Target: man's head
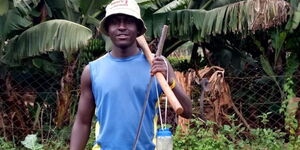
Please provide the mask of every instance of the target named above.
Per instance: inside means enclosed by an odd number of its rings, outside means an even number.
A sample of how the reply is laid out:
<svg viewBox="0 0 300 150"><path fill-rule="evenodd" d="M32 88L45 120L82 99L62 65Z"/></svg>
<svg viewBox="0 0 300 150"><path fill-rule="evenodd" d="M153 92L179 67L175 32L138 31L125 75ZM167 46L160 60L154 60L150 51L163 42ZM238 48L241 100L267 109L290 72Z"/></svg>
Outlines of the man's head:
<svg viewBox="0 0 300 150"><path fill-rule="evenodd" d="M136 40L136 38L139 34L140 30L137 23L137 19L131 16L122 14L117 14L110 16L106 21L106 27L108 35L115 46L124 49L133 46Z"/></svg>
<svg viewBox="0 0 300 150"><path fill-rule="evenodd" d="M119 14L126 15L129 17L133 18L134 21L137 27L137 36L139 36L145 33L146 32L146 28L144 23L141 17L140 13L140 9L138 5L135 0L113 0L106 8L106 13L105 17L101 20L100 25L100 31L104 34L109 36L108 29L110 21L113 18Z"/></svg>

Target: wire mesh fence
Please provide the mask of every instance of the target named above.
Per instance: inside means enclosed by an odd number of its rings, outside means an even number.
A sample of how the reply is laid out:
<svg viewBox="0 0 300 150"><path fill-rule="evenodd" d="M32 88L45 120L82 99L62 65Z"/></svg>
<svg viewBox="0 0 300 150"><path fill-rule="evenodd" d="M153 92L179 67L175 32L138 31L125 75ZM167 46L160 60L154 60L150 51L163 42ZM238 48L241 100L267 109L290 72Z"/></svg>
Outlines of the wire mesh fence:
<svg viewBox="0 0 300 150"><path fill-rule="evenodd" d="M2 137L9 141L13 141L17 146L28 135L37 133L42 141L40 142L51 141L60 141L63 143L69 139L70 131L70 125L67 125L63 128L57 128L55 119L57 112L57 106L58 93L61 87L60 82L61 76L57 75L52 75L36 70L30 70L23 71L12 71L3 78L0 79L0 137ZM71 104L69 113L75 113L74 105L78 98L77 85L71 91L73 103ZM60 138L62 140L51 140Z"/></svg>
<svg viewBox="0 0 300 150"><path fill-rule="evenodd" d="M283 113L279 112L282 102L285 97L283 91L276 84L272 77L264 76L266 75L261 75L262 70L257 70L254 72L258 75L253 76L237 77L227 77L226 79L229 83L231 90L233 100L235 104L239 110L243 115L249 124L253 128L263 127L276 128L284 128L284 118ZM269 121L266 126L261 122L261 118L258 117L264 114L269 113L268 117ZM280 78L279 76L274 78Z"/></svg>
<svg viewBox="0 0 300 150"><path fill-rule="evenodd" d="M225 75L224 79L228 84L230 88L230 94L232 101L239 111L247 124L252 128L263 128L280 129L281 131L285 131L285 119L284 112L281 111L283 103L283 101L287 99L287 94L283 87L286 81L284 75L276 76L268 76L262 68L250 68L236 76L232 75ZM190 80L197 80L193 74L187 72L182 74L184 79L181 83L185 89L185 87L189 89L190 95L194 103L193 106L193 114L198 117L200 113L199 102L201 94L202 88L193 81ZM212 111L219 111L220 108L210 108L216 106L211 104L215 102L210 101L210 100L206 94L206 98L204 101L204 116L209 117ZM299 68L294 75L290 78L293 80L295 97L300 97L300 73ZM229 119L228 115L236 115L233 117L237 118L239 123L245 124L240 118L231 106L223 110L225 111L221 113L226 115L223 119L227 116ZM176 121L175 113L169 110L169 117L167 122L173 126L177 124L173 122L175 118ZM263 121L263 116L267 116L266 122ZM177 78L183 78L178 75ZM222 122L226 124L226 121ZM190 86L187 84L191 84ZM211 117L214 118L215 116Z"/></svg>
<svg viewBox="0 0 300 150"><path fill-rule="evenodd" d="M70 91L72 100L68 112L70 118L65 119L71 120L61 128L56 127L57 104L58 94L61 88L61 75L50 75L37 70L29 71L12 71L4 77L0 79L0 136L17 143L24 139L27 134L38 133L42 140L45 140L61 138L68 142L71 132L72 122L73 122L80 93L79 88L79 77L74 77L75 82ZM233 102L250 126L252 128L266 127L280 129L284 128L284 117L280 110L282 103L286 96L282 88L284 81L284 76L268 77L262 69L255 68L247 70L237 76L232 76L226 75L225 80L229 85ZM293 77L295 87L294 90L297 97L300 97L300 71L297 71ZM171 111L169 111L168 123L176 126L176 115ZM258 117L265 113L269 113L268 117L269 121L265 126ZM196 103L199 96L191 94L192 100ZM202 91L199 87L194 86L193 90ZM233 114L234 112L229 110L227 114ZM194 106L199 105L194 103ZM196 108L194 111L198 111Z"/></svg>

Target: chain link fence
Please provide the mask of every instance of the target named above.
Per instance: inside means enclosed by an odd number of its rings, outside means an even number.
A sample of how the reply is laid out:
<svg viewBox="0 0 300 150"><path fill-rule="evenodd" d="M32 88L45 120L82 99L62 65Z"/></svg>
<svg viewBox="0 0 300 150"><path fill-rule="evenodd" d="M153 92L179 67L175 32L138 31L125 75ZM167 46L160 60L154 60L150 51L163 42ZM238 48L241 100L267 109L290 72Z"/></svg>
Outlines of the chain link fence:
<svg viewBox="0 0 300 150"><path fill-rule="evenodd" d="M60 83L61 77L60 75L51 75L35 69L26 69L19 71L10 71L5 77L0 79L0 137L2 137L9 141L13 141L16 145L20 145L20 142L25 139L26 136L30 134L38 134L42 143L51 141L56 142L60 141L63 146L69 139L71 128L71 123L62 128L57 128L55 119L57 112L57 105L58 93L61 87ZM77 85L70 91L72 96L72 102L69 108L70 109L69 113L72 119L74 116L79 93ZM58 145L57 143L53 143L53 145Z"/></svg>
<svg viewBox="0 0 300 150"><path fill-rule="evenodd" d="M76 112L79 95L79 72L74 78L75 82L73 87L70 91L72 100L68 110L70 123L61 128L57 128L55 119L57 112L56 106L58 93L61 87L60 86L61 75L50 75L37 70L31 70L26 72L22 71L12 71L0 80L0 137L13 141L18 144L22 140L29 134L37 133L42 140L62 139L62 142L68 143L69 137ZM279 112L282 102L285 98L285 94L282 87L284 76L280 76L272 77L266 76L263 69L253 68L245 71L236 76L225 76L225 80L230 87L232 100L248 123L252 128L265 127L280 129L284 129L284 114ZM294 85L296 85L294 90L297 97L300 97L300 71L297 71L293 77ZM269 113L269 121L266 125L262 124L259 116L265 113ZM168 124L176 124L174 112L169 111ZM199 95L195 96L191 95L194 102L199 98ZM235 113L233 111L228 114Z"/></svg>
<svg viewBox="0 0 300 150"><path fill-rule="evenodd" d="M281 110L283 101L287 99L287 94L283 88L284 81L286 77L284 75L271 77L267 75L262 68L256 67L250 67L238 75L228 75L231 73L224 73L226 74L224 78L228 84L230 88L230 92L232 100L234 104L245 119L251 128L265 128L278 129L285 132L285 127L284 114ZM191 93L190 95L193 101L193 113L195 117L199 116L200 112L199 100L201 95L202 88L193 81L189 84L193 84L189 87ZM291 77L293 81L294 86L293 90L295 94L295 97L300 97L300 72L299 67L297 72ZM169 107L167 123L172 125L172 130L175 130L174 125L176 128L177 122L177 118L175 114L171 109L171 107ZM222 112L228 115L236 115L234 116L238 121L238 122L244 124L232 107L230 109L226 109L226 112ZM206 107L211 107L211 103L209 106L207 98L204 100L204 113L206 117L209 113L209 112L205 110ZM183 75L185 79L186 78L184 82L188 82L188 80L191 80L188 76L190 76L188 72ZM266 122L262 121L264 116L266 116ZM210 111L214 109L215 108L211 108ZM192 77L192 80L196 79ZM182 83L183 85L188 83ZM188 85L184 85L184 87Z"/></svg>
<svg viewBox="0 0 300 150"><path fill-rule="evenodd" d="M226 81L228 81L231 91L232 98L234 103L238 109L243 115L250 126L250 127L255 128L264 127L276 129L284 129L284 115L280 111L283 100L285 100L286 96L281 86L284 81L284 76L276 76L272 77L265 75L263 69L255 68L251 68L242 73L238 76L234 77L225 77ZM268 123L264 125L261 116L268 113ZM294 76L296 82L298 82L299 74ZM297 83L294 84L297 85Z"/></svg>

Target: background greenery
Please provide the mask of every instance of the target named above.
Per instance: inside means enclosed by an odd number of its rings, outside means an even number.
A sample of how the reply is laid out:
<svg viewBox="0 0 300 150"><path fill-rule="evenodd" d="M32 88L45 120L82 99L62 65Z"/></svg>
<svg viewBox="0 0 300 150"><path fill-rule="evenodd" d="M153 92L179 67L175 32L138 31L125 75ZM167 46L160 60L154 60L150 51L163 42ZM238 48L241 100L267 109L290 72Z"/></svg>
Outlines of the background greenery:
<svg viewBox="0 0 300 150"><path fill-rule="evenodd" d="M243 99L236 102L251 104L260 99L264 92L256 92L258 86L271 89L275 98L269 96L267 102L275 102L281 105L266 105L267 111L271 111L270 120L280 116L283 127L277 132L275 128L269 129L268 124L256 127L247 132L236 122L215 129L213 124L203 124L194 117L190 129L190 134L186 135L176 132L174 145L176 149L220 149L225 147L229 149L260 149L264 148L275 149L298 149L299 142L298 137L300 132L296 114L298 103L292 101L294 97L299 97L299 85L297 81L299 74L299 38L300 6L298 0L243 0L137 0L141 8L142 16L146 23L148 30L146 34L151 48L154 52L163 24L169 25L169 34L165 44L163 55L167 57L176 69L184 72L191 68L197 70L207 66L220 66L226 69L226 76L243 77L247 75L254 77L248 87L232 86L232 91L238 92L236 99ZM24 147L21 143L27 135L37 134L37 143L41 143L44 149L67 149L69 140L70 131L76 111L78 97L80 93L78 89L80 75L83 67L89 62L103 55L110 48L111 43L107 37L98 32L99 21L105 16L105 6L112 0L0 0L0 121L1 149L20 149ZM192 96L195 106L199 96ZM227 79L229 83L237 81ZM241 86L247 82L240 82Z"/></svg>

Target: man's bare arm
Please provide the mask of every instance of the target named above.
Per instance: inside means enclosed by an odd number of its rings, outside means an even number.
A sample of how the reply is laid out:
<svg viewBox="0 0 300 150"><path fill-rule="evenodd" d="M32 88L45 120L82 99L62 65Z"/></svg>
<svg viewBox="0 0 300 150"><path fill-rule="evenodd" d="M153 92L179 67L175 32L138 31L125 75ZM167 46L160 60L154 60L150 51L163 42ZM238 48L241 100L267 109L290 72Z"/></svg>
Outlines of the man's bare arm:
<svg viewBox="0 0 300 150"><path fill-rule="evenodd" d="M78 106L78 110L77 112L75 121L72 130L70 148L70 150L82 150L84 149L89 137L91 126L92 119L94 114L95 106L95 104L92 92L91 84L90 71L89 66L86 66L82 74L81 79L81 92Z"/></svg>
<svg viewBox="0 0 300 150"><path fill-rule="evenodd" d="M162 72L166 78L166 72L167 68L166 65L167 62L168 68L168 79L170 83L173 79L176 83L176 85L173 89L173 91L178 100L182 106L184 110L181 116L185 118L191 118L192 114L192 102L191 100L184 91L182 87L178 81L177 82L176 76L172 67L168 60L164 58L163 57L155 57L153 60L152 64L151 73L153 75L157 72ZM165 64L164 59L166 60L166 63Z"/></svg>
<svg viewBox="0 0 300 150"><path fill-rule="evenodd" d="M184 111L181 115L182 117L187 118L191 118L192 116L192 102L191 100L184 91L180 83L177 81L175 73L172 67L168 61L169 78L169 82L170 81L174 80L176 83L176 85L173 89L173 91L178 100L182 106L184 110Z"/></svg>

